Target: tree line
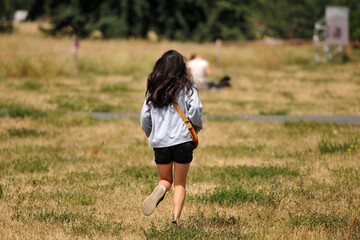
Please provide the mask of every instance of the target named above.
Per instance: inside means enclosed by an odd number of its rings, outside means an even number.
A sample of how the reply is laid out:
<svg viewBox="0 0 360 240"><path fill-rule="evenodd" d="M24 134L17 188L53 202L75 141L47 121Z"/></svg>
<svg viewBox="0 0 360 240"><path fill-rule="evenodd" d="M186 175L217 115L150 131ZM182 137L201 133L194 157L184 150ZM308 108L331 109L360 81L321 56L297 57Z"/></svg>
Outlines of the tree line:
<svg viewBox="0 0 360 240"><path fill-rule="evenodd" d="M173 40L202 42L213 41L217 39L232 40L260 39L266 36L277 38L311 38L313 34L314 23L325 15L325 7L330 5L337 6L349 6L350 39L355 40L360 40L360 4L358 0L93 0L89 1L85 0L0 0L0 19L3 24L16 9L24 9L29 11L29 20L36 20L42 18L50 19L53 27L41 30L52 35L59 35L74 34L83 38L89 37L95 30L100 31L105 38L127 38L132 37L145 38L149 31L154 31L160 37Z"/></svg>

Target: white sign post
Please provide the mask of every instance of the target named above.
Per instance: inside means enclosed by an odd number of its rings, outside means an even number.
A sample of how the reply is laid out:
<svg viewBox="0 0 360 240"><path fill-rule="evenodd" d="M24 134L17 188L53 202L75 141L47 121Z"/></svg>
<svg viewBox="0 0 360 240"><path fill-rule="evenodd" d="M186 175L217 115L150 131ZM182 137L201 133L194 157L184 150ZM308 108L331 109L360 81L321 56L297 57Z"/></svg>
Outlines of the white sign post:
<svg viewBox="0 0 360 240"><path fill-rule="evenodd" d="M73 49L72 47L74 62L75 70L77 73L79 69L78 68L78 56L79 44L79 40L76 35L75 37L74 35L73 40Z"/></svg>
<svg viewBox="0 0 360 240"><path fill-rule="evenodd" d="M327 6L325 10L325 17L315 23L314 28L314 34L313 38L315 51L314 56L316 62L325 62L329 60L337 58L341 61L343 60L343 46L348 45L349 43L349 26L348 22L349 14L349 10L347 7L335 6Z"/></svg>
<svg viewBox="0 0 360 240"><path fill-rule="evenodd" d="M328 6L326 9L325 19L327 31L326 38L326 44L330 46L341 46L348 45L349 43L349 30L348 21L349 11L347 7L339 7Z"/></svg>

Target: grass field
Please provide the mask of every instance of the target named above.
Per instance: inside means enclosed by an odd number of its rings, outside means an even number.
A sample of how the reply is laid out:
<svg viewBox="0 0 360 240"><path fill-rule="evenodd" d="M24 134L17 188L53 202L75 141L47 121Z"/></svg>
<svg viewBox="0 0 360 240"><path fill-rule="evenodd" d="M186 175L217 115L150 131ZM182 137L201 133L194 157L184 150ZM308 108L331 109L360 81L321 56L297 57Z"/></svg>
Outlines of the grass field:
<svg viewBox="0 0 360 240"><path fill-rule="evenodd" d="M346 62L317 65L313 62L313 45L299 45L245 46L223 45L220 64L215 62L215 45L171 42L150 43L142 40L84 40L80 42L79 72L75 71L71 51L71 39L45 37L38 32L36 23L16 25L17 31L12 35L0 35L0 239L7 239L356 239L360 238L360 127L356 125L338 125L327 123L305 122L265 123L234 120L224 117L204 120L204 130L199 134L200 144L195 153L188 180L186 201L182 216L182 225L176 229L171 226L172 196L171 192L149 218L141 214L141 203L156 185L157 177L153 154L141 129L138 118L94 119L87 115L75 115L76 112L99 112L139 113L143 103L147 77L158 57L168 49L175 49L186 55L196 51L210 61L216 79L226 74L231 77L232 87L221 91L200 91L205 114L280 115L360 115L360 51L346 48Z"/></svg>

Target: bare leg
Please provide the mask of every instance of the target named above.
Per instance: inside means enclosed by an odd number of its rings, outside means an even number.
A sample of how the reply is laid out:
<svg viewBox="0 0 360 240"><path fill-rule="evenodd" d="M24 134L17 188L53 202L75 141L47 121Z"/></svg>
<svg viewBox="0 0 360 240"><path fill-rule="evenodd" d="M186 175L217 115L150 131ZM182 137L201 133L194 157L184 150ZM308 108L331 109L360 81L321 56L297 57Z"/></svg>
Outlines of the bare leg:
<svg viewBox="0 0 360 240"><path fill-rule="evenodd" d="M164 198L166 191L169 191L171 187L172 181L172 169L173 163L169 163L171 164L158 164L157 167L158 172L160 179L158 185L151 194L150 196L145 199L142 205L142 211L145 216L147 216L151 215L157 206Z"/></svg>
<svg viewBox="0 0 360 240"><path fill-rule="evenodd" d="M165 187L168 192L171 188L172 183L173 179L172 174L172 169L173 163L168 163L170 164L157 164L157 168L158 174L160 179L158 184L161 185L165 186Z"/></svg>
<svg viewBox="0 0 360 240"><path fill-rule="evenodd" d="M174 188L173 209L173 219L174 221L179 222L180 217L183 207L186 194L185 185L186 187L186 180L190 164L191 163L185 164L174 163Z"/></svg>

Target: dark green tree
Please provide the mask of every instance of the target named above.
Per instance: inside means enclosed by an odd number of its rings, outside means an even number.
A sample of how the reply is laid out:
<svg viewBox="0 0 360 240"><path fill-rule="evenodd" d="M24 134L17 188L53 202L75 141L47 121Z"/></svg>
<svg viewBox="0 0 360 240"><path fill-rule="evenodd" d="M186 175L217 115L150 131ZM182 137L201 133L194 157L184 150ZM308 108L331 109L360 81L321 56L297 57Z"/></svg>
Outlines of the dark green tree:
<svg viewBox="0 0 360 240"><path fill-rule="evenodd" d="M183 41L213 41L219 38L225 40L236 40L262 38L266 36L278 38L311 38L314 30L314 23L325 15L325 7L329 5L347 6L350 10L350 36L352 40L360 39L360 7L359 0L229 0L94 0L90 1L86 0L0 0L0 16L10 16L15 9L29 9L29 18L34 20L43 15L50 16L54 27L50 29L42 29L52 35L75 34L81 37L87 37L95 30L100 30L105 38L121 37L125 38L132 37L144 38L150 30L155 31L160 37Z"/></svg>
<svg viewBox="0 0 360 240"><path fill-rule="evenodd" d="M11 15L13 10L12 8L11 1L9 0L0 0L0 32L9 33L13 31L13 26L11 21Z"/></svg>

